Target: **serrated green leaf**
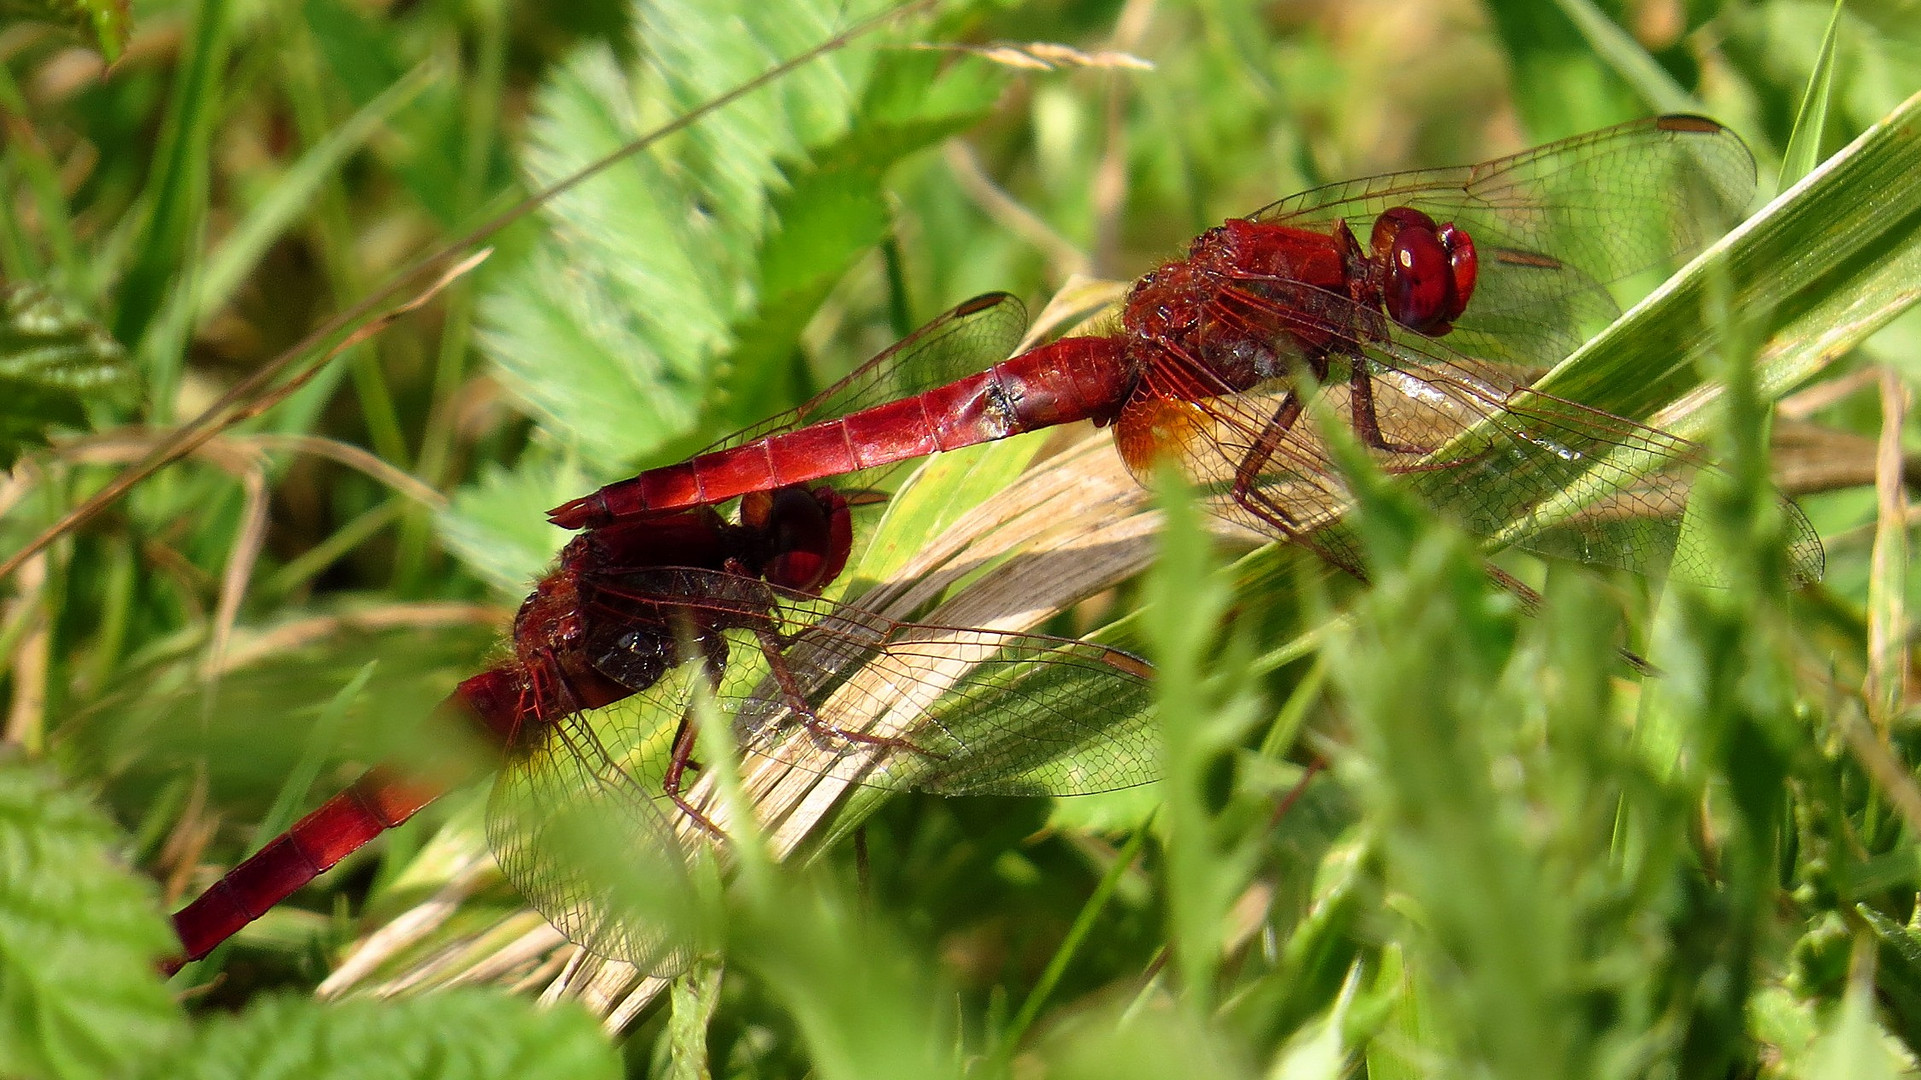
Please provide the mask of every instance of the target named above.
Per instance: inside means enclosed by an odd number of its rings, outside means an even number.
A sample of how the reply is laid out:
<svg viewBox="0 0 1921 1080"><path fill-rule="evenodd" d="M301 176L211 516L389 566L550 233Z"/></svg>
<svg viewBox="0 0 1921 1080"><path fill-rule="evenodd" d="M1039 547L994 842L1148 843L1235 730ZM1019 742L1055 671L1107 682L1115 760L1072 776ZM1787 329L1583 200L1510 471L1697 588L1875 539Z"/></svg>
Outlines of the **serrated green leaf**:
<svg viewBox="0 0 1921 1080"><path fill-rule="evenodd" d="M783 370L783 360L796 352L801 333L830 290L860 258L883 240L892 224L882 180L888 168L904 157L980 121L1003 85L979 62L968 60L941 69L937 53L889 53L874 67L873 80L845 137L815 153L813 163L794 170L789 187L772 204L776 222L759 251L760 302L757 311L734 328L739 347L718 366L721 374L706 423L712 432L749 425L801 397L807 388L770 376Z"/></svg>
<svg viewBox="0 0 1921 1080"><path fill-rule="evenodd" d="M99 811L58 785L45 771L10 756L0 757L0 1075L60 1078L119 1075L183 1035L183 1019L153 966L177 944L161 916L153 889L110 860L108 851L117 838Z"/></svg>
<svg viewBox="0 0 1921 1080"><path fill-rule="evenodd" d="M416 999L321 1002L289 998L269 1000L235 1017L216 1020L203 1027L188 1044L143 1074L168 1080L383 1080L483 1080L494 1077L518 1080L591 1080L621 1076L619 1057L588 1014L569 1004L544 1009L524 1000L474 991L459 990Z"/></svg>
<svg viewBox="0 0 1921 1080"><path fill-rule="evenodd" d="M861 57L855 51L803 70L800 82L735 104L682 136L556 199L546 212L555 226L523 263L502 272L482 302L483 342L507 387L559 445L578 451L590 475L577 489L618 475L633 463L667 459L795 402L810 388L799 354L799 337L833 287L892 227L882 177L897 160L977 121L995 100L1006 77L988 64L913 50ZM697 19L674 3L639 4L636 16L652 67L622 66L605 47L577 54L541 91L528 167L535 184L551 183L621 145L652 120L632 103L652 86L682 105L794 51L845 12L824 3L777 18L754 11L722 41L708 40L725 21L704 10ZM524 481L492 475L482 492L463 494L443 521L447 540L496 583L515 587L544 566L559 534L525 525L576 490L548 490L551 465L535 459ZM512 502L536 489L539 501Z"/></svg>
<svg viewBox="0 0 1921 1080"><path fill-rule="evenodd" d="M0 468L9 467L23 449L44 444L50 429L84 427L88 403L126 405L139 382L122 346L103 328L73 304L32 284L0 285Z"/></svg>
<svg viewBox="0 0 1921 1080"><path fill-rule="evenodd" d="M689 435L711 384L713 359L733 345L730 326L754 310L755 253L770 224L769 205L782 185L781 162L797 160L846 131L868 60L857 49L810 64L770 89L736 102L687 132L554 199L543 211L554 227L534 257L503 277L483 300L484 342L509 388L562 441L601 463L632 461ZM837 4L765 5L738 2L730 19L705 6L667 0L636 5L635 37L647 53L647 64L622 65L604 45L583 48L541 88L526 166L535 187L549 186L636 137L655 118L636 101L679 112L824 39L847 13Z"/></svg>
<svg viewBox="0 0 1921 1080"><path fill-rule="evenodd" d="M1921 1046L1921 933L1910 927L1899 924L1868 905L1860 904L1855 907L1879 940L1876 987L1885 1002L1896 1033L1900 1035L1912 1050Z"/></svg>
<svg viewBox="0 0 1921 1080"><path fill-rule="evenodd" d="M461 488L435 521L442 541L470 569L506 596L517 596L548 569L568 534L544 521L543 510L590 486L590 478L571 463L556 461L549 455L542 455L511 471L493 465L483 469L479 483Z"/></svg>
<svg viewBox="0 0 1921 1080"><path fill-rule="evenodd" d="M734 104L677 139L555 199L545 212L555 226L533 257L502 277L483 302L484 342L510 390L562 445L577 448L607 477L621 465L683 450L786 405L803 389L792 364L801 331L834 284L889 228L889 214L879 181L893 162L975 122L993 102L1002 80L985 64L911 52L874 55L854 49L805 68L772 90ZM671 105L685 107L814 42L851 14L832 3L767 8L744 3L733 21L674 2L640 4L635 19L652 67L621 66L604 47L577 54L540 92L528 168L535 185L551 184L631 139L651 118L632 103L658 84Z"/></svg>
<svg viewBox="0 0 1921 1080"><path fill-rule="evenodd" d="M688 254L701 225L665 168L650 155L641 155L550 202L546 214L555 226L526 260L501 272L481 300L482 344L518 404L568 445L594 460L628 458L686 433L704 389L697 359L724 340L726 315L710 281L723 276L720 265L705 275ZM608 50L597 48L576 56L549 78L537 98L528 162L534 185L544 185L623 145L642 124L628 105L624 74Z"/></svg>

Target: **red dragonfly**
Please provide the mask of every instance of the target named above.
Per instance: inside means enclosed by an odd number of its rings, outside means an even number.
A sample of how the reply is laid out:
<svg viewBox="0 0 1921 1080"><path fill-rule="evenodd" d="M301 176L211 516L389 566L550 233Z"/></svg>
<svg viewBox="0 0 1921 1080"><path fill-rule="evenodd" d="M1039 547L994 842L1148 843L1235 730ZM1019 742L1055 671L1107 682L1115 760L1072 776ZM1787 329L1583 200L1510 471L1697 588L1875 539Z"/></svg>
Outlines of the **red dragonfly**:
<svg viewBox="0 0 1921 1080"><path fill-rule="evenodd" d="M1689 476L1708 465L1702 448L1682 438L1530 389L1528 384L1618 312L1608 287L1695 247L1745 208L1754 190L1754 162L1737 135L1705 117L1665 116L1612 127L1478 165L1386 175L1313 189L1202 233L1186 255L1137 280L1112 331L1057 341L1006 360L1027 324L1019 301L1005 294L984 295L954 308L798 408L747 430L684 462L647 471L554 509L550 519L567 528L596 528L1080 420L1114 426L1118 451L1143 479L1163 457L1174 458L1218 513L1284 540L1304 540L1336 564L1361 573L1356 543L1338 521L1352 500L1313 423L1302 423L1309 376L1385 471L1397 474L1432 507L1473 533L1545 554L1638 571L1714 579L1703 553L1681 543ZM1795 580L1818 580L1824 555L1807 519L1783 497Z"/></svg>
<svg viewBox="0 0 1921 1080"><path fill-rule="evenodd" d="M661 939L611 912L590 868L568 856L568 832L586 819L603 835L670 845L673 820L663 800L713 829L682 792L693 754L695 684L704 682L747 753L855 784L956 794L1079 794L1145 783L1157 778L1146 663L1117 650L1069 639L895 622L818 596L844 567L853 543L848 503L832 488L787 487L743 499L741 524L728 524L706 506L598 530L573 540L515 617L512 661L461 682L442 708L480 726L505 753L489 814L489 839L503 871L535 908L574 940L602 954L652 967L667 963ZM376 768L234 869L174 916L185 960L197 959L385 829L398 826L442 791ZM648 752L660 732L672 730L663 752ZM865 718L860 728L835 726L842 716Z"/></svg>

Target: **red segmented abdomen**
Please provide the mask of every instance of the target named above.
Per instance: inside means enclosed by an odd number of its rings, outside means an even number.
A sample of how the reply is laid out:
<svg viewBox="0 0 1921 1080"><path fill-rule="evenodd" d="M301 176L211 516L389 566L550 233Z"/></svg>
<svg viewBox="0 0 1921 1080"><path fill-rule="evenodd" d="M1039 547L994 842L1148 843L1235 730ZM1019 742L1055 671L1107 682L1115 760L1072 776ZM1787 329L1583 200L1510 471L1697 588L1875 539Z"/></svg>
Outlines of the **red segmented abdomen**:
<svg viewBox="0 0 1921 1080"><path fill-rule="evenodd" d="M844 416L639 474L556 509L549 518L566 528L596 528L623 518L720 502L748 493L817 480L1084 419L1111 421L1132 390L1134 379L1118 337L1069 338L1029 352L952 383Z"/></svg>
<svg viewBox="0 0 1921 1080"><path fill-rule="evenodd" d="M174 915L173 921L187 960L198 960L219 944L385 830L401 824L442 793L440 789L401 780L389 772L376 767L227 873L219 882Z"/></svg>
<svg viewBox="0 0 1921 1080"><path fill-rule="evenodd" d="M389 828L397 827L445 792L442 786L404 778L388 769L374 768L232 869L222 879L175 914L172 920L185 957L163 964L170 973L186 961L199 960L238 931ZM494 669L465 680L440 707L503 738L518 729L518 714L526 709L521 681L512 669Z"/></svg>

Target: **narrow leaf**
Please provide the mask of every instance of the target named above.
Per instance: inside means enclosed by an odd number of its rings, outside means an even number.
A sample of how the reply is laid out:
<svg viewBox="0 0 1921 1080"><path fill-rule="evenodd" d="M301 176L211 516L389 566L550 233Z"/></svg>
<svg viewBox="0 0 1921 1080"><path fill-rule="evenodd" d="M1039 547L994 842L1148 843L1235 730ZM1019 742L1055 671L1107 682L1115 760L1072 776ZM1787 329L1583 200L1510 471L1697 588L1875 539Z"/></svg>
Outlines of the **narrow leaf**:
<svg viewBox="0 0 1921 1080"><path fill-rule="evenodd" d="M1626 31L1590 0L1555 0L1557 5L1586 40L1596 56L1605 62L1640 95L1649 106L1658 112L1700 112L1700 102L1676 82L1672 76Z"/></svg>
<svg viewBox="0 0 1921 1080"><path fill-rule="evenodd" d="M1784 156L1781 177L1782 184L1791 184L1812 171L1818 161L1819 148L1830 105L1837 40L1844 0L1836 0L1817 55L1816 65L1804 94Z"/></svg>

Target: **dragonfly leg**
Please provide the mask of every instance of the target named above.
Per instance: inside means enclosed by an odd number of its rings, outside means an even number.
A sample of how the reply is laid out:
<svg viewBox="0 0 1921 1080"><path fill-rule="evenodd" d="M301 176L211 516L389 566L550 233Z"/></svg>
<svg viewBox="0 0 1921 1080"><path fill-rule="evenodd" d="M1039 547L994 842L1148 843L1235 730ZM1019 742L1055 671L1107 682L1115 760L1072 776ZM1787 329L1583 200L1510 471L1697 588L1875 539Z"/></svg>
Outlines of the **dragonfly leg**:
<svg viewBox="0 0 1921 1080"><path fill-rule="evenodd" d="M1371 379L1363 361L1355 360L1349 381L1352 421L1357 435L1365 446L1394 454L1423 455L1430 453L1433 448L1390 442L1381 430Z"/></svg>
<svg viewBox="0 0 1921 1080"><path fill-rule="evenodd" d="M1278 407L1275 414L1264 427L1254 444L1237 464L1234 485L1238 502L1240 493L1257 490L1257 481L1261 472L1273 458L1283 440L1300 417L1303 407L1296 392L1290 391Z"/></svg>
<svg viewBox="0 0 1921 1080"><path fill-rule="evenodd" d="M674 737L670 759L661 782L661 790L671 803L698 826L716 839L725 839L725 833L683 795L683 780L686 773L699 770L700 766L691 759L698 732L691 712L682 715Z"/></svg>
<svg viewBox="0 0 1921 1080"><path fill-rule="evenodd" d="M830 737L846 741L879 747L904 749L928 756L938 756L922 749L904 737L879 735L842 728L823 721L809 702L784 653L785 641L781 635L767 630L756 630L756 637L767 660L770 672L778 685L789 709L812 734L819 737Z"/></svg>
<svg viewBox="0 0 1921 1080"><path fill-rule="evenodd" d="M1263 493L1258 481L1261 473L1272 460L1281 443L1298 420L1303 410L1302 402L1291 390L1282 401L1254 444L1237 465L1232 489L1234 501L1247 511L1281 532L1283 539L1295 539L1299 534L1298 523L1284 508Z"/></svg>
<svg viewBox="0 0 1921 1080"><path fill-rule="evenodd" d="M1288 812L1300 799L1313 779L1327 766L1327 760L1317 752L1307 764L1301 776L1293 786L1276 805L1270 816L1268 824L1270 829L1277 827Z"/></svg>
<svg viewBox="0 0 1921 1080"><path fill-rule="evenodd" d="M692 759L699 733L693 712L689 710L683 712L675 732L669 761L661 781L661 790L670 802L698 826L717 839L725 839L725 833L683 795L683 782L687 773L699 771L700 765ZM712 689L718 693L725 668L726 656L724 640L715 635L712 640L702 642L702 669Z"/></svg>
<svg viewBox="0 0 1921 1080"><path fill-rule="evenodd" d="M1313 549L1330 564L1341 568L1365 582L1368 577L1357 553L1343 544L1318 541L1309 530L1258 483L1260 474L1278 451L1281 443L1304 409L1300 402L1291 392L1277 409L1252 448L1237 467L1232 493L1235 504L1276 538L1284 542L1301 543Z"/></svg>
<svg viewBox="0 0 1921 1080"><path fill-rule="evenodd" d="M1491 580L1517 598L1524 613L1531 617L1538 616L1544 601L1540 593L1505 571L1491 564L1485 564L1485 571ZM1616 653L1629 667L1642 676L1659 677L1663 674L1661 670L1646 659L1626 647L1617 647Z"/></svg>

